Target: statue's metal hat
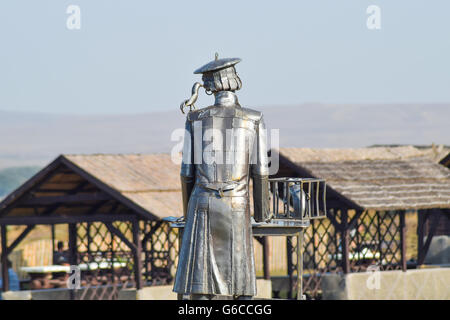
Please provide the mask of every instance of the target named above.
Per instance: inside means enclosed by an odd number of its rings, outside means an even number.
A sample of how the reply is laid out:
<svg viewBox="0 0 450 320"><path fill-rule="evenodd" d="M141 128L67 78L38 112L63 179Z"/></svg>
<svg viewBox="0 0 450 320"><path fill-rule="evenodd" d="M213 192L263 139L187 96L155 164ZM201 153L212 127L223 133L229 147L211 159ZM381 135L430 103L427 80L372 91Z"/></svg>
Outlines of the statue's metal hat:
<svg viewBox="0 0 450 320"><path fill-rule="evenodd" d="M242 60L239 58L226 58L218 59L218 55L216 52L216 59L208 63L194 71L194 74L201 74L209 72L212 72L231 67L240 62Z"/></svg>

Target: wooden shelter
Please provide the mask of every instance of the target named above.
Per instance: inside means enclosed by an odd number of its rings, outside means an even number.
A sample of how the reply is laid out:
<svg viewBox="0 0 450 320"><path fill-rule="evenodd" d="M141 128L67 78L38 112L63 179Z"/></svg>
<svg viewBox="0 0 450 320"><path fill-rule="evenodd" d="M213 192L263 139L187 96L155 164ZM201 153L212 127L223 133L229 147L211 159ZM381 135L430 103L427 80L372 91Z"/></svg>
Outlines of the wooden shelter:
<svg viewBox="0 0 450 320"><path fill-rule="evenodd" d="M168 154L151 154L99 155L64 155L60 156L0 202L0 218L2 254L1 262L5 271L8 256L37 224L47 225L64 224L68 226L70 264L99 264L98 259L111 262L110 273L91 272L84 280L87 287L94 287L98 284L106 284L115 289L107 292L98 290L93 294L83 293L77 298L114 298L121 287L170 283L175 272L177 253L177 234L161 218L182 215L179 167ZM273 177L301 177L324 178L327 182L327 197L328 219L314 221L306 234L304 255L306 275L304 285L307 292L314 296L320 286L320 274L324 272L351 272L363 270L370 264L378 264L382 270L407 268L405 215L407 211L419 211L419 253L415 264L422 264L433 235L440 231L443 222L448 221L450 204L450 171L416 148L408 146L352 149L326 149L284 148L279 151L280 161L279 172ZM288 273L293 280L297 269L295 263L295 242L288 238ZM24 225L24 232L15 239L8 239L7 225ZM264 246L264 272L268 278L268 247ZM120 270L113 269L115 260L125 264ZM8 289L7 275L3 272L4 290Z"/></svg>
<svg viewBox="0 0 450 320"><path fill-rule="evenodd" d="M115 261L121 261L124 266L120 272L111 267L108 281L95 281L95 283L119 283L141 287L146 283L170 282L173 276L174 262L176 255L176 234L160 219L167 216L176 216L181 214L181 192L179 184L178 166L174 164L168 154L136 155L97 155L61 155L3 200L0 204L0 221L2 241L3 290L8 290L7 257L37 224L47 225L68 224L70 265L84 263L91 267L101 259L114 265ZM24 231L15 239L7 239L7 225L26 225ZM115 291L109 297L114 297Z"/></svg>
<svg viewBox="0 0 450 320"><path fill-rule="evenodd" d="M450 171L425 157L417 157L413 147L404 148L379 148L345 149L280 149L280 170L279 175L294 173L318 177L326 179L331 193L327 204L332 207L337 201L341 207L345 204L350 208L357 210L365 209L388 210L422 209L445 208L450 207Z"/></svg>
<svg viewBox="0 0 450 320"><path fill-rule="evenodd" d="M404 147L377 147L354 149L329 149L283 148L279 150L279 171L276 176L324 178L327 182L327 205L329 222L317 221L313 224L308 237L305 241L305 268L321 272L340 271L345 273L363 270L370 265L376 265L383 270L396 269L406 269L423 263L433 237L439 225L448 223L450 203L450 170L424 155L422 150L409 146ZM406 254L406 233L405 212L418 211L418 255L415 262L407 263ZM304 286L315 294L320 286L320 277L309 277Z"/></svg>

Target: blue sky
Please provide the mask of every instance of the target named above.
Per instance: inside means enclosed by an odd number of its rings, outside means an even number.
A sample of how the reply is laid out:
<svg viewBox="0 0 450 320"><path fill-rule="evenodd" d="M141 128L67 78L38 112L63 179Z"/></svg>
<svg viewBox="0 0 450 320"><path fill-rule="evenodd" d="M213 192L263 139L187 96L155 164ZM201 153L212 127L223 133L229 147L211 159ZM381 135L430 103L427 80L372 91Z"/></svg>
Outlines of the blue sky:
<svg viewBox="0 0 450 320"><path fill-rule="evenodd" d="M236 67L243 81L243 88L239 93L241 104L249 107L298 104L310 102L329 103L450 103L450 1L389 0L225 1L73 0L8 0L0 2L0 110L83 114L138 113L177 109L182 100L189 96L192 83L201 79L192 71L214 58L216 50L221 57L239 57L244 60ZM66 7L72 4L81 8L81 30L66 29ZM368 30L366 9L370 4L381 7L381 30ZM212 99L202 94L198 106L206 106Z"/></svg>

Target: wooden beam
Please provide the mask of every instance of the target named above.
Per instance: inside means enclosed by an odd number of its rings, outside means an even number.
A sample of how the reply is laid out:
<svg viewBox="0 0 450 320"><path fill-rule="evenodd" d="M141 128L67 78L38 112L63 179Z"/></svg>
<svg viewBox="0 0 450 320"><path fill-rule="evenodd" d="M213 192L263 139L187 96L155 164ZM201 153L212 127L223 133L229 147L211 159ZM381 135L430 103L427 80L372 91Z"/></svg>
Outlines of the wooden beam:
<svg viewBox="0 0 450 320"><path fill-rule="evenodd" d="M139 220L135 219L132 221L133 243L135 245L134 256L134 268L136 287L137 291L143 287L142 268L143 270L142 257L142 248L140 239L140 235Z"/></svg>
<svg viewBox="0 0 450 320"><path fill-rule="evenodd" d="M72 189L39 189L34 191L34 192L39 193L58 193L75 194L79 192L90 183L88 181L84 181L80 183L74 188Z"/></svg>
<svg viewBox="0 0 450 320"><path fill-rule="evenodd" d="M262 245L263 253L263 275L265 280L270 280L270 248L268 238L269 237L265 236L261 238L263 239L263 241Z"/></svg>
<svg viewBox="0 0 450 320"><path fill-rule="evenodd" d="M107 204L109 200L105 200L97 204L90 209L86 214L86 215L90 215L94 214L102 207L106 204ZM113 214L115 210L111 210L110 213L111 214Z"/></svg>
<svg viewBox="0 0 450 320"><path fill-rule="evenodd" d="M44 215L43 216L52 214L54 212L59 208L61 207L61 203L56 203L49 207L44 210L40 215ZM68 195L72 195L75 194L84 188L88 183L89 182L85 181L81 183L77 186L77 187L71 190L68 190Z"/></svg>
<svg viewBox="0 0 450 320"><path fill-rule="evenodd" d="M263 237L261 236L257 236L253 237L259 242L257 243L261 243L259 244L263 245Z"/></svg>
<svg viewBox="0 0 450 320"><path fill-rule="evenodd" d="M337 210L333 208L334 209L330 209L329 212L333 212L331 214L327 214L327 217L331 222L337 231L342 229L341 223L338 222L335 215L335 212L337 212Z"/></svg>
<svg viewBox="0 0 450 320"><path fill-rule="evenodd" d="M350 243L349 244L350 238L349 232L348 215L348 211L343 209L342 214L342 221L341 223L342 227L341 231L342 235L342 264L343 272L346 273L350 273L349 247Z"/></svg>
<svg viewBox="0 0 450 320"><path fill-rule="evenodd" d="M423 246L424 247L419 247L418 249L421 254L419 255L420 259L418 259L418 265L422 265L424 262L430 246L431 245L431 241L434 236L435 233L440 219L440 212L437 208L432 211L433 218L430 222L432 223L425 242ZM425 225L424 223L423 228Z"/></svg>
<svg viewBox="0 0 450 320"><path fill-rule="evenodd" d="M404 210L400 212L399 211L400 219L400 234L401 254L401 259L402 271L406 272L407 271L406 254L406 229L405 216L405 212Z"/></svg>
<svg viewBox="0 0 450 320"><path fill-rule="evenodd" d="M27 225L50 224L63 224L70 223L93 222L98 222L129 221L136 216L132 214L124 214L108 214L88 215L58 216L54 215L50 216L28 216L6 217L0 218L0 225Z"/></svg>
<svg viewBox="0 0 450 320"><path fill-rule="evenodd" d="M349 229L353 229L357 221L361 215L364 211L360 210L358 210L355 215L351 220L348 225Z"/></svg>
<svg viewBox="0 0 450 320"><path fill-rule="evenodd" d="M112 225L112 222L104 222L110 232L118 237L122 241L135 253L137 249L136 245L135 245L127 239L125 235L118 229Z"/></svg>
<svg viewBox="0 0 450 320"><path fill-rule="evenodd" d="M78 265L77 248L77 227L76 223L71 223L68 225L69 243L69 264L72 265ZM73 289L69 291L70 299L73 300L75 299L75 289L74 291Z"/></svg>
<svg viewBox="0 0 450 320"><path fill-rule="evenodd" d="M20 243L29 233L30 232L34 229L35 225L30 225L26 227L26 228L14 241L7 249L7 255L9 255Z"/></svg>
<svg viewBox="0 0 450 320"><path fill-rule="evenodd" d="M54 254L56 250L55 249L55 224L52 224L51 227L52 246L52 263L55 264L54 258Z"/></svg>
<svg viewBox="0 0 450 320"><path fill-rule="evenodd" d="M2 269L1 267L2 281L2 291L4 292L9 291L9 279L8 264L8 260L7 239L7 227L5 226L1 226L1 246L2 250L1 255L1 263Z"/></svg>
<svg viewBox="0 0 450 320"><path fill-rule="evenodd" d="M69 263L72 265L77 265L77 228L76 223L71 223L68 225L69 241Z"/></svg>
<svg viewBox="0 0 450 320"><path fill-rule="evenodd" d="M345 210L355 209L338 200L334 199L330 199L327 194L326 202L327 212L328 210L329 212L330 208L347 209Z"/></svg>
<svg viewBox="0 0 450 320"><path fill-rule="evenodd" d="M427 213L426 214L426 210L419 210L417 211L418 219L417 231L418 239L418 252L417 263L418 265L418 261L422 260L421 255L422 255L422 251L420 250L423 246L424 230L424 218Z"/></svg>
<svg viewBox="0 0 450 320"><path fill-rule="evenodd" d="M33 193L60 193L67 194L71 191L74 190L69 188L64 189L60 188L61 189L55 188L53 189L44 189L34 190Z"/></svg>
<svg viewBox="0 0 450 320"><path fill-rule="evenodd" d="M379 261L383 261L385 255L383 254L382 245L384 238L382 235L381 230L381 220L380 213L381 212L377 211L375 212L377 221L376 226L377 251L378 251L380 256Z"/></svg>
<svg viewBox="0 0 450 320"><path fill-rule="evenodd" d="M62 156L60 156L56 159L46 167L37 173L17 189L10 194L4 199L0 203L0 217L4 216L17 206L18 203L28 191L34 187L38 188L44 183L53 177L58 171L60 169Z"/></svg>
<svg viewBox="0 0 450 320"><path fill-rule="evenodd" d="M311 236L310 241L312 244L312 255L313 269L315 270L317 269L316 256L317 251L316 240L316 225L315 221L312 221L310 226L311 230ZM335 229L335 233L336 235L336 231ZM320 233L319 236L320 238Z"/></svg>
<svg viewBox="0 0 450 320"><path fill-rule="evenodd" d="M113 198L103 193L93 193L91 194L81 194L58 196L50 196L31 198L27 199L23 201L19 205L39 206L41 205L45 206L46 205L66 203L74 203L90 201L103 201L112 199Z"/></svg>
<svg viewBox="0 0 450 320"><path fill-rule="evenodd" d="M162 225L163 221L161 220L156 222L154 227L151 228L149 232L147 232L142 240L142 246L145 248L146 243L151 236L155 233L158 228Z"/></svg>
<svg viewBox="0 0 450 320"><path fill-rule="evenodd" d="M289 280L289 284L288 299L291 299L293 295L293 283L294 285L293 265L292 254L293 250L292 241L293 237L286 237L287 258L287 265Z"/></svg>
<svg viewBox="0 0 450 320"><path fill-rule="evenodd" d="M153 220L159 220L160 218L152 213L149 212L129 199L120 192L112 188L97 178L93 176L66 158L62 156L61 162L95 186L103 191L107 194L111 195L111 197L120 202L125 206L131 209L141 215L146 219Z"/></svg>

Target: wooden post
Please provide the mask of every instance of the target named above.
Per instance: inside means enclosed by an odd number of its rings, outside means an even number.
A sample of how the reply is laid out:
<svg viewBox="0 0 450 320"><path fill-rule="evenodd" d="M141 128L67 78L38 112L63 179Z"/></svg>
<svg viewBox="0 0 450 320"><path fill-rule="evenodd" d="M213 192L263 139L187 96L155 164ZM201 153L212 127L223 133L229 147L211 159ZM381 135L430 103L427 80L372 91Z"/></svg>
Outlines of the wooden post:
<svg viewBox="0 0 450 320"><path fill-rule="evenodd" d="M55 264L54 258L55 256L55 225L53 224L51 224L51 229L52 245L52 263Z"/></svg>
<svg viewBox="0 0 450 320"><path fill-rule="evenodd" d="M288 236L287 238L286 236L287 248L287 268L289 280L289 284L288 299L292 299L293 289L293 268L292 253L293 249L292 242L293 237Z"/></svg>
<svg viewBox="0 0 450 320"><path fill-rule="evenodd" d="M425 219L426 211L424 210L418 210L417 215L418 213L418 225L417 229L418 239L418 246L417 251L418 249L417 258L417 265L419 265L419 261L422 261L422 253L424 233Z"/></svg>
<svg viewBox="0 0 450 320"><path fill-rule="evenodd" d="M262 246L263 244L263 263L264 271L263 269L264 275L264 279L266 280L270 280L270 250L268 238L269 237L265 236L261 239L263 240Z"/></svg>
<svg viewBox="0 0 450 320"><path fill-rule="evenodd" d="M111 241L109 249L111 262L110 265L110 271L112 279L112 281L115 285L116 281L116 278L114 266L115 253L114 250L115 238L115 234L108 229L110 233ZM112 223L111 224L112 226Z"/></svg>
<svg viewBox="0 0 450 320"><path fill-rule="evenodd" d="M406 231L405 214L406 214L404 210L403 210L399 212L400 218L400 233L401 253L401 261L402 271L406 272L407 271L406 252Z"/></svg>
<svg viewBox="0 0 450 320"><path fill-rule="evenodd" d="M133 242L137 249L133 250L134 256L134 268L136 287L137 290L142 289L143 285L142 270L142 255L141 257L142 249L142 245L140 239L139 219L134 219L132 222Z"/></svg>
<svg viewBox="0 0 450 320"><path fill-rule="evenodd" d="M375 213L377 220L377 232L376 230L377 238L377 250L379 254L379 266L382 267L382 262L384 258L383 252L382 249L382 244L384 237L382 237L381 230L381 216L380 218L381 213L380 211L376 211Z"/></svg>
<svg viewBox="0 0 450 320"><path fill-rule="evenodd" d="M70 265L77 265L77 234L76 223L71 223L68 225L69 247L69 261ZM69 290L70 296L71 301L76 299L75 290Z"/></svg>
<svg viewBox="0 0 450 320"><path fill-rule="evenodd" d="M182 252L181 251L182 245L182 241L184 232L184 228L179 228L178 231L178 253ZM180 293L177 293L177 300L183 300L183 297L184 295Z"/></svg>
<svg viewBox="0 0 450 320"><path fill-rule="evenodd" d="M2 224L1 229L1 246L2 250L1 255L2 277L2 284L3 282L2 291L4 292L9 291L9 280L8 265L7 260L8 256L7 239L7 226Z"/></svg>
<svg viewBox="0 0 450 320"><path fill-rule="evenodd" d="M311 232L312 237L311 237L313 248L313 259L312 257L313 266L314 270L317 270L317 264L316 260L317 254L317 247L320 246L320 242L319 240L316 244L316 232L314 220L312 220L311 222L312 234Z"/></svg>
<svg viewBox="0 0 450 320"><path fill-rule="evenodd" d="M91 244L93 241L92 237L91 236L91 232L90 232L92 224L91 222L87 222L86 224L87 230L87 250L88 256L91 256Z"/></svg>
<svg viewBox="0 0 450 320"><path fill-rule="evenodd" d="M342 235L342 265L343 271L345 274L350 273L349 248L349 243L350 237L349 233L348 212L345 208L344 210L343 208L341 217Z"/></svg>
<svg viewBox="0 0 450 320"><path fill-rule="evenodd" d="M297 300L303 300L303 250L304 236L304 232L302 228L301 230L297 235Z"/></svg>
<svg viewBox="0 0 450 320"><path fill-rule="evenodd" d="M70 265L77 265L77 233L76 224L74 223L70 223L69 226L69 261Z"/></svg>
<svg viewBox="0 0 450 320"><path fill-rule="evenodd" d="M428 223L428 227L426 231L427 235L425 243L423 243L423 239L425 232L424 230L426 221L422 221L422 235L419 234L419 238L421 235L422 241L418 243L423 245L418 248L419 252L418 265L422 265L424 262L433 238L437 229L439 223L441 211L438 209L430 209L431 212L427 214Z"/></svg>

